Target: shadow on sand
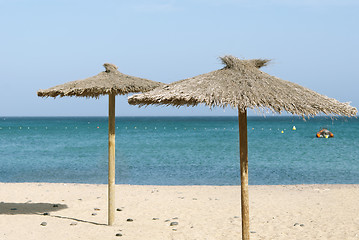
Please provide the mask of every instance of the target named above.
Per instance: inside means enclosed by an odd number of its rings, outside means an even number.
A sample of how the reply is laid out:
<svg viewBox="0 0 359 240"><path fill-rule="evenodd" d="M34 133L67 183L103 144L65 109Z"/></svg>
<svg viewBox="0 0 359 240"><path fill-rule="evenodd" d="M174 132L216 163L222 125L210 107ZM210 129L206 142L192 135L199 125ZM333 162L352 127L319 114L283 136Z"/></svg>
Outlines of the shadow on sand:
<svg viewBox="0 0 359 240"><path fill-rule="evenodd" d="M62 204L42 203L8 203L0 202L0 214L8 215L29 214L40 214L59 211L63 209L69 208L67 206L67 205Z"/></svg>
<svg viewBox="0 0 359 240"><path fill-rule="evenodd" d="M84 220L63 216L52 214L52 212L56 212L68 208L68 206L63 204L45 203L10 203L0 202L0 215L32 215L30 214L38 215L42 215L47 217L51 217L70 220L86 223L97 225L101 225L106 226L106 224L103 224Z"/></svg>

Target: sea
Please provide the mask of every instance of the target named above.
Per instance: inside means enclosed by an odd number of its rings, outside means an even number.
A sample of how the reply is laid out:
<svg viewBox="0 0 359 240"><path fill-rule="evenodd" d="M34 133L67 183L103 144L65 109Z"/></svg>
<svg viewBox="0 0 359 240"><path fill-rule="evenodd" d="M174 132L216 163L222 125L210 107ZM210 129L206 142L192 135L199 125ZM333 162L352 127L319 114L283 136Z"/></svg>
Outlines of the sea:
<svg viewBox="0 0 359 240"><path fill-rule="evenodd" d="M156 185L240 185L239 143L238 122L237 117L116 117L116 184ZM317 117L304 120L300 117L272 116L268 117L256 116L248 116L248 138L249 184L254 185L321 184L359 184L359 118ZM0 182L37 182L107 184L108 172L108 117L0 117ZM324 126L334 133L334 138L316 138L316 132Z"/></svg>

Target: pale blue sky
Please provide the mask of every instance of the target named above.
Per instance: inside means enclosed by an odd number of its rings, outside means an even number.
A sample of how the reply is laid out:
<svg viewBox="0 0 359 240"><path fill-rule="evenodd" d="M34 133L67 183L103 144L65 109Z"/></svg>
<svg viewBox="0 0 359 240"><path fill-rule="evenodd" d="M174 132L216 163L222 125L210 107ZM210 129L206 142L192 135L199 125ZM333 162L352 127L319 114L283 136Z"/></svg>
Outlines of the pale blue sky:
<svg viewBox="0 0 359 240"><path fill-rule="evenodd" d="M161 0L148 1L74 0L0 0L0 83L0 116L107 116L107 96L97 100L71 97L52 99L37 98L36 90L95 75L104 70L102 64L106 62L115 63L123 73L168 83L222 68L218 56L229 54L242 58L266 58L273 59L272 64L262 70L277 77L297 83L343 102L351 101L353 106L359 108L359 73L358 69L359 17L359 1L351 0L216 0ZM138 108L127 104L127 97L118 95L116 102L116 116L231 115L237 115L236 111L229 108L210 110L206 107L187 108L157 107Z"/></svg>

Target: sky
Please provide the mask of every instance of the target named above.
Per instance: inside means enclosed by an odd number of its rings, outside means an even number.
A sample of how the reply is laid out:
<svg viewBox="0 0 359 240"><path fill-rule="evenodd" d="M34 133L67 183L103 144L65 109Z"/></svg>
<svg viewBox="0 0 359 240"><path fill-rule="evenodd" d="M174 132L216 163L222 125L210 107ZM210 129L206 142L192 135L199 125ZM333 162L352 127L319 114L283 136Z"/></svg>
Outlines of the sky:
<svg viewBox="0 0 359 240"><path fill-rule="evenodd" d="M44 89L70 81L86 78L95 75L104 70L102 65L107 62L115 64L122 73L167 83L195 76L222 68L219 57L228 54L244 59L261 58L272 59L271 64L261 70L285 80L291 81L343 102L351 102L352 106L359 108L359 73L358 68L359 44L359 1L353 0L154 0L136 0L130 1L116 0L0 0L0 116L108 116L108 100L106 96L96 99L68 97L60 98L39 98L36 94L37 90ZM195 107L155 107L138 108L127 103L127 96L116 96L116 116L237 116L237 110L229 108L223 109L219 108L211 109L205 106ZM248 115L256 115L256 112L250 111Z"/></svg>

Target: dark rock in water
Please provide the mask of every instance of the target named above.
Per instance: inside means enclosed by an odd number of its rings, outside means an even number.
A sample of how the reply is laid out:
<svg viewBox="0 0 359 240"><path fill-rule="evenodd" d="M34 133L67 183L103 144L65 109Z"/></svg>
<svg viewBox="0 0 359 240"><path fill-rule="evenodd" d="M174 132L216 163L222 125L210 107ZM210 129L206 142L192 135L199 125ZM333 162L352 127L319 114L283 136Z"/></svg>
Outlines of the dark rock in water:
<svg viewBox="0 0 359 240"><path fill-rule="evenodd" d="M133 222L133 219L129 218L128 217L127 222Z"/></svg>
<svg viewBox="0 0 359 240"><path fill-rule="evenodd" d="M178 224L178 222L172 222L171 221L170 226L177 226Z"/></svg>
<svg viewBox="0 0 359 240"><path fill-rule="evenodd" d="M96 213L92 213L92 216L96 216L98 214Z"/></svg>
<svg viewBox="0 0 359 240"><path fill-rule="evenodd" d="M47 212L43 213L43 215L47 216L51 214L48 213Z"/></svg>
<svg viewBox="0 0 359 240"><path fill-rule="evenodd" d="M16 208L11 208L10 210L14 211L18 209Z"/></svg>
<svg viewBox="0 0 359 240"><path fill-rule="evenodd" d="M116 236L118 237L123 235L121 233L117 233Z"/></svg>
<svg viewBox="0 0 359 240"><path fill-rule="evenodd" d="M39 225L43 226L47 226L47 222L43 222Z"/></svg>
<svg viewBox="0 0 359 240"><path fill-rule="evenodd" d="M118 208L117 207L116 211L122 211L122 209Z"/></svg>
<svg viewBox="0 0 359 240"><path fill-rule="evenodd" d="M58 204L54 204L53 206L54 208L59 207Z"/></svg>
<svg viewBox="0 0 359 240"><path fill-rule="evenodd" d="M159 220L159 218L152 218L152 220Z"/></svg>

